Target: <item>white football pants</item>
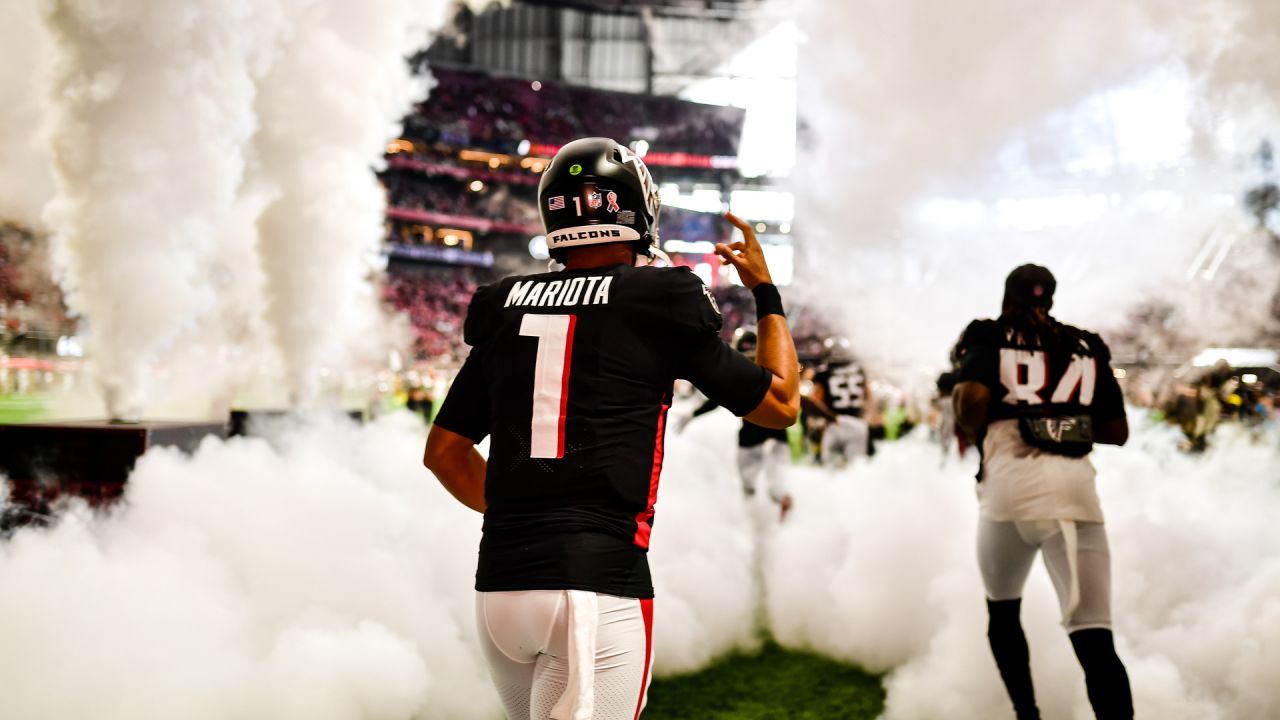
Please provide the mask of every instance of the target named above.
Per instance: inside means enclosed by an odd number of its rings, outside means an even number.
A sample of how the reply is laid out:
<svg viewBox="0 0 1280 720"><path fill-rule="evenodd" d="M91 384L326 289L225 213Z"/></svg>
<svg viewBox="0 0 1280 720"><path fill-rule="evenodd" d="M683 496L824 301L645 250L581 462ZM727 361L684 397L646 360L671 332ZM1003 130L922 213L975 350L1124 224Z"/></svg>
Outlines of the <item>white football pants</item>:
<svg viewBox="0 0 1280 720"><path fill-rule="evenodd" d="M1110 555L1104 523L1047 520L1043 521L1000 522L981 518L978 530L978 559L988 599L999 601L1020 598L1036 554L1041 550L1062 609L1063 623L1068 632L1091 628L1110 629Z"/></svg>
<svg viewBox="0 0 1280 720"><path fill-rule="evenodd" d="M493 681L510 720L636 720L644 706L649 685L652 654L652 600L618 597L576 590L537 590L508 592L477 592L476 612L480 638Z"/></svg>
<svg viewBox="0 0 1280 720"><path fill-rule="evenodd" d="M754 495L763 476L770 498L777 503L781 503L786 495L785 478L786 470L791 458L789 445L778 440L770 439L759 445L748 447L739 447L737 456L739 472L745 495Z"/></svg>
<svg viewBox="0 0 1280 720"><path fill-rule="evenodd" d="M845 463L854 459L867 456L870 430L867 422L863 419L845 415L838 415L836 421L828 424L823 434L821 451L822 463L829 465L836 463L837 457L840 463Z"/></svg>

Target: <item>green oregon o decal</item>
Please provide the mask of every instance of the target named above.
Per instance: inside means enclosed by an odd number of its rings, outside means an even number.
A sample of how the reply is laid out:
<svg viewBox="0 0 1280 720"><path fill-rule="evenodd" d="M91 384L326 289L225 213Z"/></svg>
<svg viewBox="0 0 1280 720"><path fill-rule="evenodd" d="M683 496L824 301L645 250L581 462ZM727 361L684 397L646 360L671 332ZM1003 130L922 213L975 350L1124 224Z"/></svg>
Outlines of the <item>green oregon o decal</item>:
<svg viewBox="0 0 1280 720"><path fill-rule="evenodd" d="M573 164L569 170L570 174L575 176L581 173L583 167L579 164Z"/></svg>

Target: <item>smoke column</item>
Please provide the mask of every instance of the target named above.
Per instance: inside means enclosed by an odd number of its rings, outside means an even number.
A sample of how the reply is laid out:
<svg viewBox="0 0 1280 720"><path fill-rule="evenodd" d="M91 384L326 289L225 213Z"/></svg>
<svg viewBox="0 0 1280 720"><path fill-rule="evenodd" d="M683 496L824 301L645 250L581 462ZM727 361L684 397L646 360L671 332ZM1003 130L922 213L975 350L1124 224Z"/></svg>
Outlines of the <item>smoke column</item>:
<svg viewBox="0 0 1280 720"><path fill-rule="evenodd" d="M262 124L254 143L254 175L275 195L258 220L262 264L268 279L267 316L282 351L293 401L313 400L322 367L342 367L357 345L375 345L375 304L369 278L382 234L386 198L371 170L413 99L424 95L425 87L411 79L405 57L425 44L428 29L440 23L448 3L401 0L379 4L377 9L338 0L280 0L290 22L275 49L274 63L260 83L256 106Z"/></svg>
<svg viewBox="0 0 1280 720"><path fill-rule="evenodd" d="M948 5L912 0L900 3L802 4L798 22L808 40L801 50L801 112L806 129L795 180L802 286L842 301L829 309L884 373L939 362L968 319L998 313L1002 278L1013 267L1028 260L1046 264L1060 276L1057 312L1068 321L1108 328L1118 323L1129 306L1157 295L1188 295L1186 272L1207 237L1244 218L1238 197L1255 174L1244 169L1267 128L1274 132L1280 93L1274 73L1280 24L1275 5L1263 0L1225 0L1193 4L1159 0L1120 4L1094 0L1050 7L1005 0ZM1204 322L1187 328L1208 337L1215 328Z"/></svg>
<svg viewBox="0 0 1280 720"><path fill-rule="evenodd" d="M221 230L231 218L244 168L243 148L254 130L252 65L264 42L251 23L255 2L173 3L160 1L120 4L61 0L50 5L46 19L57 48L52 144L59 193L45 215L56 238L69 305L91 319L93 351L112 417L137 417L142 411L152 368L180 337L194 329L217 302L206 277L207 263L216 252Z"/></svg>
<svg viewBox="0 0 1280 720"><path fill-rule="evenodd" d="M0 47L4 47L6 61L0 65L0 97L5 98L4 108L0 108L0 197L0 220L16 221L30 228L39 228L42 207L53 196L53 177L48 159L48 151L41 132L46 90L52 70L52 42L41 26L35 2L20 1L3 4L0 8Z"/></svg>

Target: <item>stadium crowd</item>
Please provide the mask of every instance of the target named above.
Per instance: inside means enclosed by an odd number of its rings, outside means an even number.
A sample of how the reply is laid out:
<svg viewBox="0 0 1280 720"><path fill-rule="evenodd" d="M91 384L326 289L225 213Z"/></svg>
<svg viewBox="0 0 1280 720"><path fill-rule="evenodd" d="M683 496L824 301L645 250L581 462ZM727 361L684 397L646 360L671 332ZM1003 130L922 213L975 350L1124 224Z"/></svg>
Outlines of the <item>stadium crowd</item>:
<svg viewBox="0 0 1280 720"><path fill-rule="evenodd" d="M654 149L672 152L695 152L710 155L735 155L743 117L742 110L690 103L676 98L641 95L570 86L554 82L497 77L477 72L432 68L436 84L429 99L419 104L415 112L405 120L405 137L415 141L512 153L524 141L559 145L581 136L629 138L644 132Z"/></svg>

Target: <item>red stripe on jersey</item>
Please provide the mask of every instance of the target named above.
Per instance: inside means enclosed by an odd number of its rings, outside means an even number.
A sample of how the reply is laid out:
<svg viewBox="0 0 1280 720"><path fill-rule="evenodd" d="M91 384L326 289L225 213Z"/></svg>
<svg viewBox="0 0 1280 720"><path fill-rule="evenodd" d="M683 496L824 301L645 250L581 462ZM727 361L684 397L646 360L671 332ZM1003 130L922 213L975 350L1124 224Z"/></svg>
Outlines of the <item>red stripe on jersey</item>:
<svg viewBox="0 0 1280 720"><path fill-rule="evenodd" d="M653 599L648 599L639 599L645 630L645 660L639 699L637 705L634 720L638 720L645 704L650 677L652 655Z"/></svg>
<svg viewBox="0 0 1280 720"><path fill-rule="evenodd" d="M569 315L569 322L566 337L565 352L562 378L561 401L558 424L557 437L557 459L564 458L565 423L567 414L567 403L569 392L569 383L574 336L577 319L576 315Z"/></svg>
<svg viewBox="0 0 1280 720"><path fill-rule="evenodd" d="M651 523L655 513L655 506L664 454L664 442L665 418L670 405L662 404L658 419L653 461L651 472L649 492L646 507L637 517L637 530L634 539L635 544L642 548L648 548L651 529Z"/></svg>

